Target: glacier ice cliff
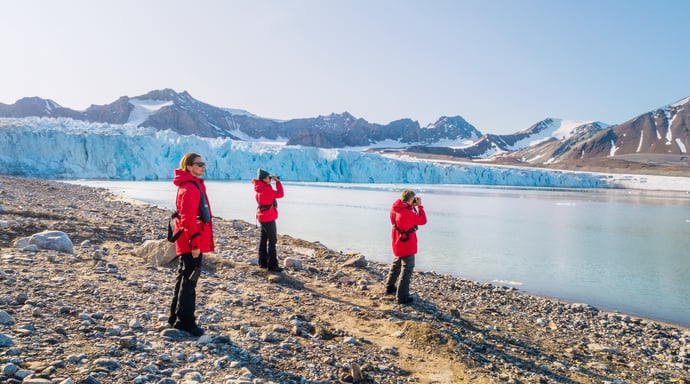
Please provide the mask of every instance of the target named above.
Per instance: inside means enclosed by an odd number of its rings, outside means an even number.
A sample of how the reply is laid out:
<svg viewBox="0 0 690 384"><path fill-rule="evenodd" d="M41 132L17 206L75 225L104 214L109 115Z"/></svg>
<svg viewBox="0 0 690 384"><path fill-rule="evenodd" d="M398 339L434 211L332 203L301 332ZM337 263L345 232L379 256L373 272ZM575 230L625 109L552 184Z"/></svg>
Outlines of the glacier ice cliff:
<svg viewBox="0 0 690 384"><path fill-rule="evenodd" d="M275 142L253 142L180 135L171 131L159 131L127 125L82 122L66 118L0 118L0 165L3 173L18 176L61 179L103 179L148 180L171 179L181 157L186 152L200 153L208 164L206 178L214 180L246 180L254 178L257 168L261 167L289 181L376 183L480 184L489 185L583 188L607 187L606 177L596 174L513 167L504 167L396 158L353 150L289 146Z"/></svg>

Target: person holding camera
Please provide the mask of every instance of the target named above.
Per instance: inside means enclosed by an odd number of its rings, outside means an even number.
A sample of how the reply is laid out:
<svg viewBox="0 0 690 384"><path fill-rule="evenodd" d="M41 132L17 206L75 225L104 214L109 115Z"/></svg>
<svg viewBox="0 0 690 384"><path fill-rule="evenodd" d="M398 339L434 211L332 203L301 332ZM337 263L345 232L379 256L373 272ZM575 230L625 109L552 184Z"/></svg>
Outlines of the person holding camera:
<svg viewBox="0 0 690 384"><path fill-rule="evenodd" d="M269 172L259 169L257 172L257 178L253 180L256 202L258 203L256 216L261 225L261 234L259 246L259 266L273 272L280 272L284 270L279 266L276 253L277 231L276 221L278 216L277 205L277 199L284 197L283 187L278 176L271 176ZM276 184L274 190L271 184L272 180Z"/></svg>
<svg viewBox="0 0 690 384"><path fill-rule="evenodd" d="M396 295L398 304L411 304L413 300L409 293L410 282L415 262L415 256L417 252L417 237L416 232L419 226L428 223L421 198L416 196L413 190L404 190L400 198L393 203L390 213L390 218L392 226L392 247L394 255L394 259L390 268L386 284L386 295ZM396 286L402 269L402 275L399 282Z"/></svg>

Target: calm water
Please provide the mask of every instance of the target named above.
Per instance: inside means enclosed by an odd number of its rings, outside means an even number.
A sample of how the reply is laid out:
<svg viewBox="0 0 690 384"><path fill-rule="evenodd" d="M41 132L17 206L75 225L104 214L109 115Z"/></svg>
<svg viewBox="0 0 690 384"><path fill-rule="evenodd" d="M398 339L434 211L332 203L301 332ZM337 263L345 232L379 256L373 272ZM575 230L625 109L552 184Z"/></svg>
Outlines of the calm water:
<svg viewBox="0 0 690 384"><path fill-rule="evenodd" d="M422 195L429 222L418 231L420 242L416 268L480 281L512 286L525 291L684 325L690 324L690 196L683 193L613 190L547 190L434 185L380 185L305 183L285 183L286 197L279 201L278 233L323 243L331 248L347 252L359 252L371 260L386 262L391 260L389 208L403 188L412 188ZM250 182L207 182L214 215L229 219L242 219L253 223L255 208L253 189ZM175 187L169 182L78 181L85 185L106 187L119 194L169 208L174 206Z"/></svg>

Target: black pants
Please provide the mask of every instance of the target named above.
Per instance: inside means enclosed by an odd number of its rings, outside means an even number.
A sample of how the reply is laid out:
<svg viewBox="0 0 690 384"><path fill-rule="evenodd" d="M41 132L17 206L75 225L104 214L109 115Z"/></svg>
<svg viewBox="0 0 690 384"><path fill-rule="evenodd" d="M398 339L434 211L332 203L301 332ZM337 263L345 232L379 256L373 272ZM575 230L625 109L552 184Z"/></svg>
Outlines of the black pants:
<svg viewBox="0 0 690 384"><path fill-rule="evenodd" d="M406 300L409 296L409 290L411 278L414 269L415 261L415 255L411 255L404 257L395 257L393 262L391 265L389 272L386 286L388 290L392 292L396 289L396 284L402 268L402 276L399 284L397 287L397 296L398 300Z"/></svg>
<svg viewBox="0 0 690 384"><path fill-rule="evenodd" d="M196 325L194 311L195 313L196 294L195 289L197 284L197 280L189 279L196 268L201 268L202 260L202 253L197 258L193 258L191 253L186 253L179 256L180 262L174 290L174 295L171 306L168 323L173 324L178 320L183 326L191 328Z"/></svg>
<svg viewBox="0 0 690 384"><path fill-rule="evenodd" d="M270 222L261 222L261 234L259 246L259 266L262 268L267 268L270 270L278 268L278 263L276 251L277 233L277 228L275 220Z"/></svg>

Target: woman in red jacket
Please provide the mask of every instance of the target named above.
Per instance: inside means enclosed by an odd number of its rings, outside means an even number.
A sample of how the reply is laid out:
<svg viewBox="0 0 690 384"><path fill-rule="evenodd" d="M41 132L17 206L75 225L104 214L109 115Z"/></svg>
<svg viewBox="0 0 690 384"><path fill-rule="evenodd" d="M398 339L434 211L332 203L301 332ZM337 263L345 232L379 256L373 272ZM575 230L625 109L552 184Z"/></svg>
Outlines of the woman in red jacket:
<svg viewBox="0 0 690 384"><path fill-rule="evenodd" d="M277 231L276 220L278 216L277 205L276 200L284 196L283 187L278 176L272 176L265 170L259 169L257 172L257 179L253 180L254 189L256 193L255 198L258 205L256 216L261 225L261 234L259 246L259 266L274 272L281 272L283 269L279 267L276 253ZM276 190L271 185L271 181L275 181L276 185Z"/></svg>
<svg viewBox="0 0 690 384"><path fill-rule="evenodd" d="M426 224L427 220L421 199L411 190L404 190L400 198L393 203L390 213L390 219L393 226L392 231L392 248L395 257L390 269L386 285L386 295L393 295L397 293L397 303L402 304L409 304L413 302L413 298L409 294L409 288L417 251L417 239L416 232L418 226ZM402 275L398 288L395 287L402 268Z"/></svg>
<svg viewBox="0 0 690 384"><path fill-rule="evenodd" d="M182 157L179 167L175 172L173 183L178 187L176 201L176 208L179 215L175 222L175 232L180 234L175 242L176 252L180 261L168 323L175 328L186 331L196 336L201 336L204 332L195 322L195 307L196 295L195 290L201 269L203 253L214 252L214 246L211 211L204 181L201 177L204 175L206 165L200 155L193 153L187 153Z"/></svg>

